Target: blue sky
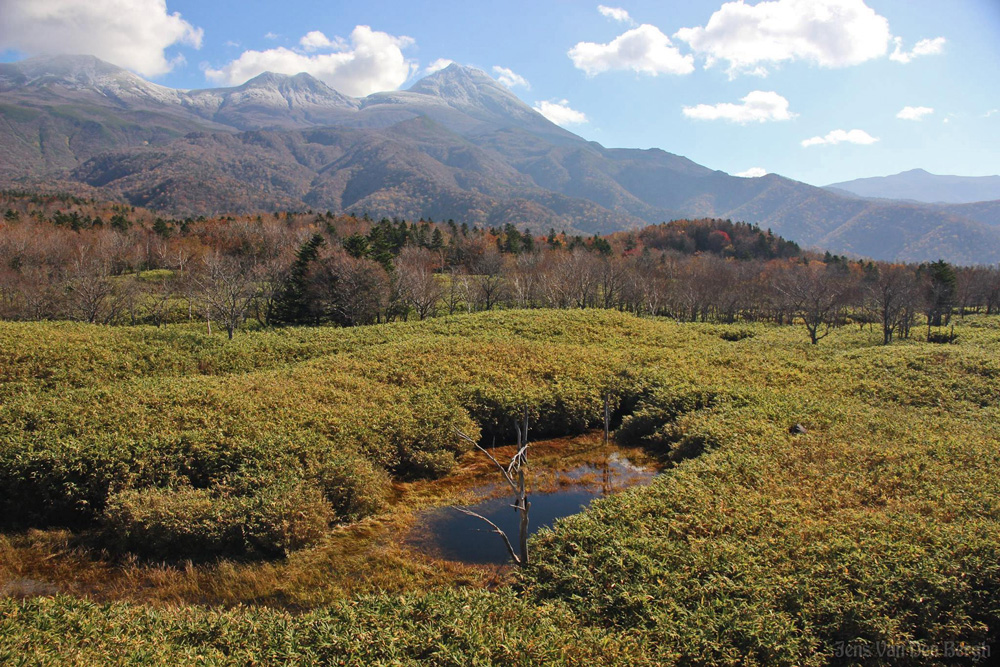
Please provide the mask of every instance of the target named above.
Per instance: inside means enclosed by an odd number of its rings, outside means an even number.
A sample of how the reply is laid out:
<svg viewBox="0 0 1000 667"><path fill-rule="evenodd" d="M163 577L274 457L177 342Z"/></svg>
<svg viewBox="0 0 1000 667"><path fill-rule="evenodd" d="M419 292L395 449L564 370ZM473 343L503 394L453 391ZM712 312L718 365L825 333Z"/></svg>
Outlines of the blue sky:
<svg viewBox="0 0 1000 667"><path fill-rule="evenodd" d="M305 68L349 95L408 86L445 59L481 68L504 81L516 95L580 135L609 147L661 148L730 174L759 169L816 184L891 173L919 167L941 174L980 175L1000 173L1000 5L997 0L888 0L650 1L512 0L502 3L472 2L249 0L0 0L0 59L9 61L44 52L89 52L171 87L197 88L238 83L266 68L291 73Z"/></svg>

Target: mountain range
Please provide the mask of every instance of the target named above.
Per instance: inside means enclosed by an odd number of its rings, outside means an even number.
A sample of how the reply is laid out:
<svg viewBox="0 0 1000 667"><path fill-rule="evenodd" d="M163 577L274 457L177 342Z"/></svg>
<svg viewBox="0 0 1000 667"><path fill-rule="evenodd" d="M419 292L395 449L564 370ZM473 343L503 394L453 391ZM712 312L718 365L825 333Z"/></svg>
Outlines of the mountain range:
<svg viewBox="0 0 1000 667"><path fill-rule="evenodd" d="M973 177L932 174L922 169L914 169L893 175L882 177L863 178L829 185L825 187L833 192L849 193L860 197L905 200L928 203L961 204L1000 200L1000 175Z"/></svg>
<svg viewBox="0 0 1000 667"><path fill-rule="evenodd" d="M757 223L801 244L847 254L890 260L924 261L942 258L958 263L1000 263L1000 201L945 206L869 199L816 187L772 174L757 178L734 177L664 151L605 148L553 124L483 72L454 64L420 80L407 90L350 98L307 74L288 75L264 73L238 87L179 91L147 82L132 73L89 56L56 56L0 65L0 184L10 189L44 188L127 202L185 216L306 208L416 219L422 217L491 225L511 223L541 232L550 228L583 234L606 233L683 217L718 217Z"/></svg>

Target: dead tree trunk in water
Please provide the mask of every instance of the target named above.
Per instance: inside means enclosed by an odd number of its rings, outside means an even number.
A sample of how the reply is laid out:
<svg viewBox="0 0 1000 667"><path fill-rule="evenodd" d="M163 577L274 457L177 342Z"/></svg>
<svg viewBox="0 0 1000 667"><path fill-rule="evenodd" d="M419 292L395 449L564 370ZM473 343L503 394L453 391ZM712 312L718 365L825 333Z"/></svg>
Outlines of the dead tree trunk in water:
<svg viewBox="0 0 1000 667"><path fill-rule="evenodd" d="M603 441L605 445L609 445L610 427L610 393L606 393L604 400L603 422L604 428L604 432Z"/></svg>
<svg viewBox="0 0 1000 667"><path fill-rule="evenodd" d="M482 515L465 508L455 507L460 512L477 518L488 524L503 540L511 559L519 566L528 564L528 552L527 541L529 529L529 516L530 504L527 493L525 474L527 465L528 433L529 420L527 407L524 408L523 422L514 421L517 434L517 452L505 468L491 453L462 431L455 429L455 433L481 451L494 463L516 495L515 503L511 505L520 515L519 532L519 554L514 548L506 533L494 523Z"/></svg>

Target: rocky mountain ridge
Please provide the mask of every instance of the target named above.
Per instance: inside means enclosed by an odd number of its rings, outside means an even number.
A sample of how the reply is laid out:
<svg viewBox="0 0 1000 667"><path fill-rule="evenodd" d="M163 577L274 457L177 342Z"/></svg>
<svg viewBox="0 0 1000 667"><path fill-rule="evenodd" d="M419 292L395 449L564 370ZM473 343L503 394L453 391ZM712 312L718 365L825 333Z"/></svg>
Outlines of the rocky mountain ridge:
<svg viewBox="0 0 1000 667"><path fill-rule="evenodd" d="M605 233L678 218L711 216L757 223L803 245L874 258L919 261L943 258L962 263L1000 262L1000 222L991 206L957 209L848 197L773 174L758 178L737 178L661 150L609 149L557 127L482 71L454 65L421 79L407 90L373 94L361 99L344 96L308 74L262 74L238 87L183 91L165 88L89 56L61 56L0 65L0 181L7 187L79 191L183 215L309 208L383 216L450 218L474 224L514 224L543 231L551 227L577 233Z"/></svg>

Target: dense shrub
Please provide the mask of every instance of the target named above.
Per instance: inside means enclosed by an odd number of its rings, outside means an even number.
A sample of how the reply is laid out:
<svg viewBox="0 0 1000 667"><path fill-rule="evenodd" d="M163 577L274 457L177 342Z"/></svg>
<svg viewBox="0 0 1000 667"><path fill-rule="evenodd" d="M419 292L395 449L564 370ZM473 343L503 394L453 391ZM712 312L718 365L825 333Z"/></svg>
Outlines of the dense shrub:
<svg viewBox="0 0 1000 667"><path fill-rule="evenodd" d="M308 476L322 492L335 513L338 521L353 521L376 513L384 508L387 502L390 488L390 479L387 473L360 456L335 452L314 465L308 471Z"/></svg>
<svg viewBox="0 0 1000 667"><path fill-rule="evenodd" d="M151 488L124 491L110 496L102 517L102 531L106 543L113 549L132 552L151 558L172 560L186 558L201 559L222 555L281 555L316 542L324 535L335 515L318 488L306 484L285 482L266 485L251 495L237 495L226 489L172 488Z"/></svg>
<svg viewBox="0 0 1000 667"><path fill-rule="evenodd" d="M68 452L59 447L31 451L11 444L5 444L0 451L0 527L13 528L59 526L80 527L91 521L102 508L110 487L122 472L122 467L109 452L95 450Z"/></svg>
<svg viewBox="0 0 1000 667"><path fill-rule="evenodd" d="M735 328L727 328L720 331L719 336L724 340L731 342L735 342L755 336L755 332L749 329Z"/></svg>
<svg viewBox="0 0 1000 667"><path fill-rule="evenodd" d="M320 489L310 484L299 482L284 483L266 486L260 493L240 499L234 520L243 522L245 540L247 545L246 553L270 556L281 556L316 543L326 534L330 525L335 520L335 514Z"/></svg>
<svg viewBox="0 0 1000 667"><path fill-rule="evenodd" d="M257 606L229 609L200 607L155 609L121 603L101 604L65 597L18 600L0 598L0 664L156 665L336 665L364 666L429 665L464 667L471 665L647 665L640 642L597 628L581 625L574 615L551 605L537 605L506 590L494 592L466 589L438 591L425 596L376 595L344 601L330 607L299 614Z"/></svg>
<svg viewBox="0 0 1000 667"><path fill-rule="evenodd" d="M468 449L467 443L456 435L456 429L475 439L479 437L479 429L476 423L465 410L454 405L452 401L419 389L414 391L405 405L401 405L399 414L387 424L385 432L390 442L394 444L396 452L391 469L397 477L405 479L441 477L451 471L456 462L456 456Z"/></svg>
<svg viewBox="0 0 1000 667"><path fill-rule="evenodd" d="M124 491L110 496L103 514L102 525L106 543L116 550L133 551L147 556L160 558L204 556L222 553L237 546L241 542L231 501L217 497L208 490L187 487L179 489L164 489L154 488Z"/></svg>
<svg viewBox="0 0 1000 667"><path fill-rule="evenodd" d="M673 445L686 437L684 429L677 424L677 420L684 414L711 407L720 399L714 390L685 387L660 386L651 391L647 396L639 399L633 412L625 416L615 435L617 440L623 444L643 446L668 452ZM684 448L686 452L702 451L693 441Z"/></svg>

